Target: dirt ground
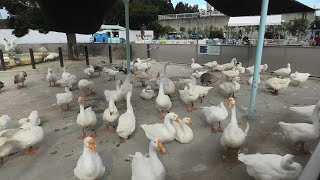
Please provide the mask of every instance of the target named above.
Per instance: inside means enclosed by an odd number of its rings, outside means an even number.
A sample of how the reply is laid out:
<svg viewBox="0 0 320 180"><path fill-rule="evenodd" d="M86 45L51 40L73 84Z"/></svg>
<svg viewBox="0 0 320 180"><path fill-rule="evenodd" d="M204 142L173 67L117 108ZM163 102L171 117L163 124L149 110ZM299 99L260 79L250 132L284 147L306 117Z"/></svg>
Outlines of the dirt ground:
<svg viewBox="0 0 320 180"><path fill-rule="evenodd" d="M38 145L40 149L34 156L28 156L20 152L5 158L5 163L0 169L0 179L7 180L49 180L54 179L65 180L76 179L73 174L73 170L79 157L82 153L83 147L83 141L77 138L81 132L81 128L75 123L79 109L77 98L85 95L77 87L73 91L74 97L70 111L64 112L56 104L55 94L65 91L62 87L50 87L45 79L48 66L52 67L55 74L60 78L62 71L58 61L37 64L37 70L31 70L31 66L18 67L0 73L0 81L5 82L5 87L0 94L0 115L8 114L16 123L20 118L27 117L32 110L38 110L40 115L45 134L44 140ZM245 164L231 164L223 162L222 157L224 151L220 143L221 133L216 134L212 133L201 110L190 113L186 113L186 105L180 100L178 90L172 99L173 105L171 111L176 113L182 118L187 116L193 119L192 129L194 134L194 140L189 144L181 144L176 141L164 144L169 152L167 156L158 155L166 170L166 180L210 180L214 179L223 180L240 180L252 179L247 174ZM319 79L310 79L299 87L289 86L287 90L280 91L278 96L271 96L265 87L263 81L259 86L255 116L253 120L249 120L250 126L249 134L241 151L245 153L273 153L283 155L292 152L293 147L289 140L283 137L278 122L304 122L304 118L290 111L287 107L316 104L320 96L320 84ZM109 81L102 72L101 76L90 79L94 82L95 96L85 97L85 104L91 106L96 113L98 119L97 130L98 136L97 141L97 150L101 157L106 168L104 179L117 179L122 180L131 179L131 159L128 155L133 154L138 151L144 153L148 152L149 142L139 124L160 123L158 111L155 106L155 98L151 100L143 100L139 95L143 88L140 83L134 81L134 87L132 101L137 122L134 137L120 145L118 135L102 131L103 126L102 117L103 112L108 106L103 93L104 89L115 89L115 81ZM241 90L236 94L237 116L240 126L244 130L247 120L246 115L248 107L251 87L246 82L249 76L241 77L245 83L241 86ZM214 87L207 96L203 104L196 103L197 107L202 106L217 105L222 101L227 103L226 95L218 89L218 85L226 79L220 72L213 72L220 79L212 86ZM167 76L173 79L182 78L189 78L191 71L190 66L171 64L167 68ZM78 79L87 78L83 71L86 67L84 61L66 61L65 66L69 68L69 72L76 75ZM18 89L13 83L13 77L20 70L24 70L29 74L25 83L26 87ZM153 62L151 71L155 76L158 71L163 72L164 63ZM305 166L310 156L306 155L295 156L295 160ZM121 114L126 111L126 102L120 102L117 107ZM91 64L101 64L101 60L106 61L106 57L97 57L91 60ZM307 143L307 148L313 151L318 141ZM261 81L267 80L272 75L264 74ZM225 127L230 121L230 117L221 125ZM119 78L124 80L126 75L119 73Z"/></svg>

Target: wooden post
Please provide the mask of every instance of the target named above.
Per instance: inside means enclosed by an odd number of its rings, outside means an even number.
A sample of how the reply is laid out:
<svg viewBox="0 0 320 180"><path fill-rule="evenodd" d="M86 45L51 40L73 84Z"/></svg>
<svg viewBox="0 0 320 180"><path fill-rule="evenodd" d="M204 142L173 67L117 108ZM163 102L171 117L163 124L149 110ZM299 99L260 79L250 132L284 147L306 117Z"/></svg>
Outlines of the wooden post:
<svg viewBox="0 0 320 180"><path fill-rule="evenodd" d="M29 49L30 56L31 60L32 69L36 69L36 67L34 57L33 49Z"/></svg>
<svg viewBox="0 0 320 180"><path fill-rule="evenodd" d="M88 52L88 48L89 47L85 46L85 55L86 61L86 65L89 65L89 61Z"/></svg>
<svg viewBox="0 0 320 180"><path fill-rule="evenodd" d="M111 65L112 62L112 49L111 45L108 45L109 57L109 61Z"/></svg>
<svg viewBox="0 0 320 180"><path fill-rule="evenodd" d="M63 56L62 52L62 48L60 47L58 47L59 54L60 66L60 67L64 67Z"/></svg>
<svg viewBox="0 0 320 180"><path fill-rule="evenodd" d="M4 61L3 52L1 48L0 50L0 57L1 65L1 69L2 71L6 71L5 62Z"/></svg>
<svg viewBox="0 0 320 180"><path fill-rule="evenodd" d="M150 44L147 44L147 58L150 59Z"/></svg>

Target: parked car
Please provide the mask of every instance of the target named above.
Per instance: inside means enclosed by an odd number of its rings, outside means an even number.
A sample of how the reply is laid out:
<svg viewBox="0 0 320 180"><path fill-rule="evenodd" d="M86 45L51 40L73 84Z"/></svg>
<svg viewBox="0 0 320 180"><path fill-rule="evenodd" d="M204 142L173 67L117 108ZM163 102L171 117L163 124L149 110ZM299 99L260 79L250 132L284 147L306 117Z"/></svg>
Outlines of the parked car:
<svg viewBox="0 0 320 180"><path fill-rule="evenodd" d="M198 39L203 39L203 36L199 34L191 34L189 38L192 39L197 39L197 35L198 37Z"/></svg>

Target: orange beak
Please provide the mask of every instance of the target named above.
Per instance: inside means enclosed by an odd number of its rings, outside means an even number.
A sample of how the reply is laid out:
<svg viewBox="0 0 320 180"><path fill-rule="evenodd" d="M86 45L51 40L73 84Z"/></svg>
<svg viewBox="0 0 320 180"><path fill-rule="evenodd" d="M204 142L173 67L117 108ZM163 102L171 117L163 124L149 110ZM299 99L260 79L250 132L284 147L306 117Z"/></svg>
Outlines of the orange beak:
<svg viewBox="0 0 320 180"><path fill-rule="evenodd" d="M161 153L164 155L168 155L168 152L163 145L159 139L157 143L158 144L158 148L159 148Z"/></svg>
<svg viewBox="0 0 320 180"><path fill-rule="evenodd" d="M89 140L88 144L89 142L89 148L92 153L96 153L96 151L94 141L92 138L91 140Z"/></svg>
<svg viewBox="0 0 320 180"><path fill-rule="evenodd" d="M231 108L233 104L232 103L232 99L230 99L232 98L228 99L228 107Z"/></svg>
<svg viewBox="0 0 320 180"><path fill-rule="evenodd" d="M180 124L181 119L178 117L177 117L175 121Z"/></svg>
<svg viewBox="0 0 320 180"><path fill-rule="evenodd" d="M189 124L192 124L192 119L190 118L189 120Z"/></svg>

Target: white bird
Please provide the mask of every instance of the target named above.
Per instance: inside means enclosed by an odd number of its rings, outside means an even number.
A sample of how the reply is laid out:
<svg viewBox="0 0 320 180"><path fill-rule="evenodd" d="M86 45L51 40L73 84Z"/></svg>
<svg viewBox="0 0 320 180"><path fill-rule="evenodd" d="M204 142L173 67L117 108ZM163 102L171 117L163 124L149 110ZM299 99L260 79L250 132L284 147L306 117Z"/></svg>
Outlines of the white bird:
<svg viewBox="0 0 320 180"><path fill-rule="evenodd" d="M58 80L57 83L58 84L59 84L64 87L68 87L72 88L73 86L77 81L77 77L74 75L68 74L63 78Z"/></svg>
<svg viewBox="0 0 320 180"><path fill-rule="evenodd" d="M192 70L195 72L195 70L202 69L203 68L200 64L196 63L195 62L194 58L192 58L191 61L192 62L191 65Z"/></svg>
<svg viewBox="0 0 320 180"><path fill-rule="evenodd" d="M115 81L117 74L120 72L118 70L108 69L106 66L105 68L104 66L103 71L110 79L108 80L110 80L114 79Z"/></svg>
<svg viewBox="0 0 320 180"><path fill-rule="evenodd" d="M119 118L119 113L117 108L113 99L110 99L109 102L109 107L104 111L103 116L103 120L106 124L105 131L108 131L109 129L109 124L113 123L113 128L115 130L110 132L115 132L116 128L115 123L114 125L115 121Z"/></svg>
<svg viewBox="0 0 320 180"><path fill-rule="evenodd" d="M209 62L203 65L207 66L206 67L210 69L210 71L212 71L216 68L218 64L217 65L217 61L211 61L213 62Z"/></svg>
<svg viewBox="0 0 320 180"><path fill-rule="evenodd" d="M278 91L284 89L288 88L289 85L291 81L291 79L289 78L282 79L275 77L268 79L265 83L266 88L270 91L272 95L278 95Z"/></svg>
<svg viewBox="0 0 320 180"><path fill-rule="evenodd" d="M290 63L288 63L286 68L281 68L277 70L274 71L274 72L277 76L277 77L281 76L282 78L289 75L291 71L290 65L291 67Z"/></svg>
<svg viewBox="0 0 320 180"><path fill-rule="evenodd" d="M72 102L73 98L73 93L71 92L69 87L65 87L65 93L60 93L56 94L57 104L58 105L61 107L62 111L66 111L69 107L69 104ZM67 109L63 107L66 106L67 106Z"/></svg>
<svg viewBox="0 0 320 180"><path fill-rule="evenodd" d="M238 62L236 65L236 69L238 70L240 74L244 74L245 72L245 68L243 67L241 62Z"/></svg>
<svg viewBox="0 0 320 180"><path fill-rule="evenodd" d="M94 84L93 82L86 79L81 79L78 84L79 89L85 93L87 97L89 95L93 95L96 93L92 90L93 88L93 84Z"/></svg>
<svg viewBox="0 0 320 180"><path fill-rule="evenodd" d="M95 126L97 122L96 114L95 113L92 109L93 108L89 107L85 109L84 104L84 100L81 96L80 98L79 96L78 101L80 107L80 111L77 117L77 124L81 126L82 128L82 135L78 138L80 139L84 139L86 136L85 132L85 128L91 127L92 128L92 132L91 137L93 138L97 137L97 135L94 129Z"/></svg>
<svg viewBox="0 0 320 180"><path fill-rule="evenodd" d="M252 76L254 73L254 66L250 66L245 69L247 72L250 72L248 73ZM260 72L266 72L267 68L268 70L268 65L266 64L262 65L260 65Z"/></svg>
<svg viewBox="0 0 320 180"><path fill-rule="evenodd" d="M181 143L186 144L192 142L193 138L193 132L192 130L187 124L191 125L192 123L192 119L188 117L184 117L180 122L182 123L179 123L175 121L172 122L172 125L175 127L176 131L175 140L176 140Z"/></svg>
<svg viewBox="0 0 320 180"><path fill-rule="evenodd" d="M50 53L47 55L48 56L44 58L44 62L49 61L55 60L55 59L59 57L59 54L57 53Z"/></svg>
<svg viewBox="0 0 320 180"><path fill-rule="evenodd" d="M10 42L5 38L4 39L4 43L5 41L4 45L5 47L5 51L9 53L7 54L13 54L16 48L17 44L16 42L17 40L16 38L14 39Z"/></svg>
<svg viewBox="0 0 320 180"><path fill-rule="evenodd" d="M128 92L132 92L133 87L132 84L133 83L132 78L132 74L128 74L126 80L125 80L120 88L120 89L122 93L123 97L125 97Z"/></svg>
<svg viewBox="0 0 320 180"><path fill-rule="evenodd" d="M4 130L9 128L13 123L11 119L8 115L4 115L0 116L0 131Z"/></svg>
<svg viewBox="0 0 320 180"><path fill-rule="evenodd" d="M298 151L302 150L305 153L310 153L304 151L304 143L310 141L314 140L318 138L319 138L320 123L319 122L320 101L319 101L313 110L312 117L313 124L305 123L291 123L279 122L279 124L282 129L285 136L293 142L295 143L295 150ZM301 144L300 148L296 145Z"/></svg>
<svg viewBox="0 0 320 180"><path fill-rule="evenodd" d="M163 119L164 117L163 112L165 111L169 111L171 109L172 105L172 103L169 96L164 93L164 85L163 81L160 81L160 85L158 95L156 99L156 106L157 108L160 112L160 119Z"/></svg>
<svg viewBox="0 0 320 180"><path fill-rule="evenodd" d="M207 70L203 71L200 71L196 70L195 73L193 73L197 79L201 77L201 75L204 75L202 74L207 73Z"/></svg>
<svg viewBox="0 0 320 180"><path fill-rule="evenodd" d="M151 81L154 81L159 88L160 84L160 81L164 82L163 83L164 94L171 96L175 94L175 85L172 80L171 80L164 75L162 76L160 76L160 72L158 72L156 78L153 80Z"/></svg>
<svg viewBox="0 0 320 180"><path fill-rule="evenodd" d="M310 106L294 107L289 107L290 110L296 112L296 113L301 115L307 118L311 118L312 116L313 111L316 105L308 105Z"/></svg>
<svg viewBox="0 0 320 180"><path fill-rule="evenodd" d="M150 85L149 85L145 88L144 88L140 94L140 96L144 99L151 99L157 95L155 94L154 90L152 90Z"/></svg>
<svg viewBox="0 0 320 180"><path fill-rule="evenodd" d="M158 138L155 137L150 140L149 149L149 154L144 156L141 152L136 152L135 155L128 155L133 157L132 164L131 163L132 171L132 175L131 180L165 180L166 171L163 165L159 159L157 155L157 154L156 150L160 150L160 151L163 155L167 155L168 153L162 143Z"/></svg>
<svg viewBox="0 0 320 180"><path fill-rule="evenodd" d="M68 71L67 73L67 69L69 68L63 67L62 79L66 78L70 75L71 75Z"/></svg>
<svg viewBox="0 0 320 180"><path fill-rule="evenodd" d="M37 126L39 126L41 124L40 115L39 117L39 112L35 110L33 111L32 111L28 117L29 118L23 118L18 121L20 122L18 122L20 127L21 127L27 123L32 123L36 125Z"/></svg>
<svg viewBox="0 0 320 180"><path fill-rule="evenodd" d="M289 154L287 154L283 156L275 154L259 154L261 153L246 155L240 153L238 156L238 160L244 163L247 167L247 171L249 175L253 177L257 180L282 180L297 179L299 176L302 170L302 166L300 164L293 161L293 155Z"/></svg>
<svg viewBox="0 0 320 180"><path fill-rule="evenodd" d="M54 87L55 86L57 79L56 75L53 73L51 68L49 66L48 71L48 73L46 78L50 85L51 87L51 83L54 83Z"/></svg>
<svg viewBox="0 0 320 180"><path fill-rule="evenodd" d="M129 136L131 136L135 129L136 120L131 102L132 92L133 91L129 91L127 94L127 111L119 117L118 124L116 131L121 139L120 143L124 143L127 138L128 140Z"/></svg>
<svg viewBox="0 0 320 180"><path fill-rule="evenodd" d="M234 97L234 94L240 90L240 85L237 81L241 80L240 77L236 77L232 79L232 82L225 82L219 85L220 89L222 89L224 91L230 96Z"/></svg>
<svg viewBox="0 0 320 180"><path fill-rule="evenodd" d="M95 140L90 137L86 137L84 140L84 145L83 152L79 159L78 159L76 167L74 169L74 174L78 179L83 180L95 180L100 178L104 175L105 171L105 166L104 166L101 158L97 152L96 153Z"/></svg>
<svg viewBox="0 0 320 180"><path fill-rule="evenodd" d="M189 83L183 90L179 90L180 97L183 102L187 105L187 112L191 112L197 109L194 106L194 102L198 99L200 95L199 92L196 91L192 84L193 83ZM188 104L191 103L191 107L189 109Z"/></svg>
<svg viewBox="0 0 320 180"><path fill-rule="evenodd" d="M233 58L230 63L222 64L221 65L217 65L217 70L220 71L224 71L231 70L236 67L237 61L237 59L235 58Z"/></svg>
<svg viewBox="0 0 320 180"><path fill-rule="evenodd" d="M222 103L221 101L220 105L216 106L203 107L202 110L205 116L207 121L212 127L212 132L216 133L219 132L223 132L223 130L221 127L221 122L225 120L228 116L228 111L224 105L223 101ZM214 125L216 123L218 123L218 128L215 128Z"/></svg>
<svg viewBox="0 0 320 180"><path fill-rule="evenodd" d="M230 80L234 78L239 76L239 70L238 70L235 68L231 69L233 70L222 71L222 75L223 74L228 78L226 79Z"/></svg>
<svg viewBox="0 0 320 180"><path fill-rule="evenodd" d="M311 74L307 73L299 73L297 70L295 73L291 73L290 76L290 77L292 80L297 82L298 83L297 86L301 85L299 84L303 82L304 82L308 79Z"/></svg>
<svg viewBox="0 0 320 180"><path fill-rule="evenodd" d="M140 71L149 71L151 67L151 63L147 62L143 62L139 59L141 58L137 58L133 66L135 69L135 70Z"/></svg>
<svg viewBox="0 0 320 180"><path fill-rule="evenodd" d="M108 89L104 91L104 94L107 102L109 102L110 99L113 99L115 103L116 102L117 102L123 99L124 95L123 95L121 90L122 80L117 80L116 83L116 90L108 90Z"/></svg>
<svg viewBox="0 0 320 180"><path fill-rule="evenodd" d="M90 64L88 68L84 69L84 73L90 77L92 76L95 71L92 65L91 66Z"/></svg>
<svg viewBox="0 0 320 180"><path fill-rule="evenodd" d="M253 76L251 76L248 81L248 84L251 85L253 84ZM258 85L260 82L260 74L258 77Z"/></svg>

